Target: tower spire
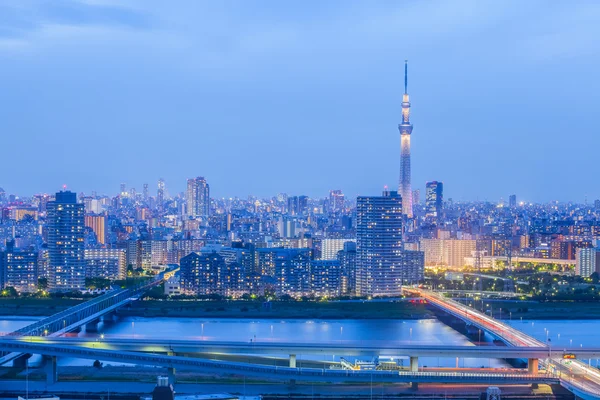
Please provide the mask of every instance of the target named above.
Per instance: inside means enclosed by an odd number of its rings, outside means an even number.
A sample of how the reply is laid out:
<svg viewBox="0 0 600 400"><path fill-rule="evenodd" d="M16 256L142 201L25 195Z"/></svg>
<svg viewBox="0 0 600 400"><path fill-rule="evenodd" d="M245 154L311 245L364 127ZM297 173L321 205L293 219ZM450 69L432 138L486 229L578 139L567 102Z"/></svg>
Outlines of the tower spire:
<svg viewBox="0 0 600 400"><path fill-rule="evenodd" d="M407 69L408 60L405 60L405 77L404 81L405 91L404 93L408 95L407 90L408 74Z"/></svg>

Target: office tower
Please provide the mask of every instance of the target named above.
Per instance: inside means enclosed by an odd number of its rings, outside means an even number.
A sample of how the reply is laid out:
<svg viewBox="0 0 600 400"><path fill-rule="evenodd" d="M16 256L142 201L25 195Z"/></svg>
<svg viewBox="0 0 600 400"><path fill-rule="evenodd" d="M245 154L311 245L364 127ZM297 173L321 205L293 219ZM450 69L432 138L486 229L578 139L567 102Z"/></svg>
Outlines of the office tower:
<svg viewBox="0 0 600 400"><path fill-rule="evenodd" d="M397 192L385 190L381 196L357 197L357 256L356 260L357 278L356 291L358 295L384 295L396 296L401 294L402 278L401 268L402 264L402 220L403 216L402 199Z"/></svg>
<svg viewBox="0 0 600 400"><path fill-rule="evenodd" d="M106 244L107 222L107 217L104 215L85 215L85 226L90 228L95 233L97 242L100 244Z"/></svg>
<svg viewBox="0 0 600 400"><path fill-rule="evenodd" d="M120 196L123 197L127 197L128 195L127 191L126 190L126 185L125 183L121 183L120 186Z"/></svg>
<svg viewBox="0 0 600 400"><path fill-rule="evenodd" d="M132 201L135 201L137 196L137 193L135 188L131 188L129 191L129 196L131 197Z"/></svg>
<svg viewBox="0 0 600 400"><path fill-rule="evenodd" d="M509 196L509 207L511 208L515 208L517 204L517 202L516 195L513 194Z"/></svg>
<svg viewBox="0 0 600 400"><path fill-rule="evenodd" d="M343 211L344 209L345 203L344 205L345 198L344 200L344 195L341 190L331 190L329 196L329 210L331 213L335 213Z"/></svg>
<svg viewBox="0 0 600 400"><path fill-rule="evenodd" d="M426 182L426 216L435 218L437 220L442 217L443 199L443 183L436 181Z"/></svg>
<svg viewBox="0 0 600 400"><path fill-rule="evenodd" d="M48 203L47 208L47 221L49 264L49 289L55 291L62 291L81 290L85 288L84 234L85 227L84 214L84 205L77 202L76 194L69 191L56 192L55 200Z"/></svg>
<svg viewBox="0 0 600 400"><path fill-rule="evenodd" d="M187 214L188 218L208 217L210 209L210 193L209 186L204 177L195 177L187 180L187 189L186 193L187 209Z"/></svg>
<svg viewBox="0 0 600 400"><path fill-rule="evenodd" d="M594 207L596 212L600 211L600 199L599 201L598 199L594 201Z"/></svg>
<svg viewBox="0 0 600 400"><path fill-rule="evenodd" d="M157 197L156 200L157 204L157 208L161 213L163 210L164 205L165 187L165 183L164 181L161 177L158 181Z"/></svg>
<svg viewBox="0 0 600 400"><path fill-rule="evenodd" d="M146 202L148 201L149 197L149 190L148 185L149 184L145 183L143 185L143 201Z"/></svg>
<svg viewBox="0 0 600 400"><path fill-rule="evenodd" d="M31 248L27 250L16 250L14 240L6 242L6 251L0 253L0 288L13 287L18 293L31 293L37 291L38 253Z"/></svg>
<svg viewBox="0 0 600 400"><path fill-rule="evenodd" d="M398 126L401 138L401 155L400 172L399 189L398 191L402 198L403 210L403 214L410 218L413 216L412 201L411 176L411 167L410 150L411 134L414 126L409 122L410 112L410 107L409 96L407 92L407 61L405 61L405 90L402 103L402 123Z"/></svg>

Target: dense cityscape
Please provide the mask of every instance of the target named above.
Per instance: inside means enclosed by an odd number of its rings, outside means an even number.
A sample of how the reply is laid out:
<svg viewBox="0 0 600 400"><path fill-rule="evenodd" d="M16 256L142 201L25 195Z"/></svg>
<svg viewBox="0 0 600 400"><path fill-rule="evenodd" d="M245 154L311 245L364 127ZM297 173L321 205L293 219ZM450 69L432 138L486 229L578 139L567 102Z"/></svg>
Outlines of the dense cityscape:
<svg viewBox="0 0 600 400"><path fill-rule="evenodd" d="M328 197L319 199L281 193L269 199L210 199L210 186L205 178L189 178L187 192L169 196L164 180L159 181L156 193L152 196L146 183L141 194L122 184L120 193L113 197L61 191L54 195L38 195L28 199L0 191L2 210L0 237L3 244L1 278L3 293L31 294L39 291L64 292L89 290L94 278L121 280L133 274L155 274L174 264L181 265L181 273L169 282L165 293L169 295L219 295L236 298L245 293L261 295L266 292L295 297L399 296L402 284L424 283L424 268L479 269L483 270L539 266L587 278L598 273L597 238L600 234L600 200L592 204L522 204L511 194L507 203L454 203L451 199L443 200L443 183L434 181L426 183L424 202L417 189L413 192L414 218L408 219L402 214L402 199L394 191L384 190L383 195L346 199L341 190L332 190ZM383 245L374 238L381 238L389 247L381 257L389 264L379 267L387 273L380 278L369 257Z"/></svg>
<svg viewBox="0 0 600 400"><path fill-rule="evenodd" d="M0 108L4 168L0 180L0 399L85 400L358 400L375 399L600 400L600 200L590 177L596 138L593 121L597 81L593 81L594 33L600 7L556 3L400 2L269 2L179 2L76 0L62 3L9 2L0 6L0 53L6 97Z"/></svg>
<svg viewBox="0 0 600 400"><path fill-rule="evenodd" d="M320 298L402 296L402 285L425 284L425 268L457 270L512 270L524 266L537 266L598 281L600 253L597 249L600 235L600 199L592 204L524 204L512 193L506 202L455 202L450 198L444 200L444 184L438 181L427 182L421 199L421 188L411 190L411 125L408 89L408 65L406 61L402 108L400 170L398 190L383 189L382 194L347 199L342 190L332 189L327 197L313 198L299 194L280 193L271 198L211 198L209 181L203 176L188 179L185 193L169 193L167 183L161 178L155 186L144 182L141 193L123 183L114 196L71 192L65 188L54 195L41 194L28 198L0 191L0 241L3 245L0 261L0 282L5 296L41 292L79 292L91 289L108 290L111 282L120 281L134 274L154 275L174 265L181 270L165 284L165 295L218 295L237 299L245 294ZM595 299L595 284L577 286L577 295L586 290ZM504 288L531 285L515 278Z"/></svg>

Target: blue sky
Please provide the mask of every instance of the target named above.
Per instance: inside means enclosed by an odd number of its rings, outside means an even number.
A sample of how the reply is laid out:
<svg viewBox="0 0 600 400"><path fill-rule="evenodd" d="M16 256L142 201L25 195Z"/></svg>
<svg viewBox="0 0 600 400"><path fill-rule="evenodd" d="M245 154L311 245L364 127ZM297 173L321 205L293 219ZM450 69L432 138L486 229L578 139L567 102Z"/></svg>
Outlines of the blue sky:
<svg viewBox="0 0 600 400"><path fill-rule="evenodd" d="M163 176L171 193L183 190L188 176L206 176L214 196L274 195L279 192L325 196L330 189L341 189L350 196L378 193L384 185L397 186L399 162L399 124L404 59L409 59L409 89L412 105L413 187L422 189L427 180L443 180L447 197L457 200L499 200L514 192L520 199L532 201L600 199L600 186L595 181L600 140L598 126L600 45L600 3L593 1L500 1L459 0L353 1L202 1L116 0L44 1L10 0L0 3L0 158L3 165L0 184L7 192L25 195L58 190L63 184L78 192L117 193L121 181L140 190L146 181L154 192L157 179Z"/></svg>

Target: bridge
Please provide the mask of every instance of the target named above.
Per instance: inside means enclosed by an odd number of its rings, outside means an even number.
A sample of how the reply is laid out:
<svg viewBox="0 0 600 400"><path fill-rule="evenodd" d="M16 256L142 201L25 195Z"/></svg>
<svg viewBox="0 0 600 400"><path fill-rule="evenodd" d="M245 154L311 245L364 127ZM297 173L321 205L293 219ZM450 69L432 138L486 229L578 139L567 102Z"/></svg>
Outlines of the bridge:
<svg viewBox="0 0 600 400"><path fill-rule="evenodd" d="M204 340L202 338L184 339L107 338L96 340L78 337L73 338L61 337L53 338L43 337L0 338L0 346L9 338L11 343L29 343L62 346L68 345L84 348L109 350L117 352L126 351L149 353L202 354L285 355L304 355L364 357L388 356L395 357L460 357L488 359L493 358L515 358L538 359L549 357L560 358L566 353L573 354L579 358L600 358L600 348L549 348L543 345L538 347L522 346L509 347L493 346L471 346L410 344L389 341L360 343L355 341L319 343L289 343L272 340L245 342Z"/></svg>
<svg viewBox="0 0 600 400"><path fill-rule="evenodd" d="M161 273L149 281L128 289L119 289L110 291L105 294L83 303L65 310L24 327L6 335L11 337L34 336L41 336L56 337L68 332L75 330L82 326L93 322L97 322L103 316L110 313L132 301L137 300L144 292L170 278L178 269L173 269ZM18 353L4 354L0 359L0 365L20 358L24 354Z"/></svg>
<svg viewBox="0 0 600 400"><path fill-rule="evenodd" d="M226 373L235 375L252 376L270 379L293 380L301 380L317 382L364 382L419 383L423 382L432 383L511 384L557 384L559 379L549 374L535 374L515 372L482 371L478 372L400 371L351 370L316 368L297 368L294 361L289 367L285 367L213 360L198 358L125 351L116 351L75 346L65 343L59 345L40 342L30 342L19 339L3 337L0 341L0 350L21 353L43 354L52 358L47 364L47 373L51 384L56 378L56 357L69 357L93 360L101 360L134 364L162 366L170 369L170 375L177 368L195 369L205 372Z"/></svg>
<svg viewBox="0 0 600 400"><path fill-rule="evenodd" d="M572 360L570 364L566 364L562 357L558 358L549 345L527 335L511 326L446 297L438 293L419 288L406 287L402 289L407 293L421 297L431 304L447 313L491 334L500 340L504 341L509 347L520 347L543 348L547 349L546 355L542 364L546 366L547 371L560 379L561 385L583 399L600 399L600 372L578 360ZM539 360L543 357L533 358L528 358L529 370L530 374L537 374L539 366Z"/></svg>

